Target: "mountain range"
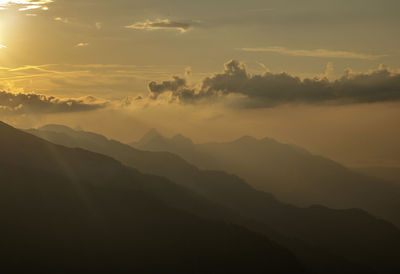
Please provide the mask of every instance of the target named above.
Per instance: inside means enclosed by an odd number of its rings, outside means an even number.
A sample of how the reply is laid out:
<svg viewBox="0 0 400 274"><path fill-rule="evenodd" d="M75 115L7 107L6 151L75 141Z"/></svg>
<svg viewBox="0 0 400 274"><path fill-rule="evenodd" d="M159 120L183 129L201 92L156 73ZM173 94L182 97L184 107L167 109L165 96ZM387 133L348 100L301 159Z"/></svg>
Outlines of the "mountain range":
<svg viewBox="0 0 400 274"><path fill-rule="evenodd" d="M308 206L319 204L337 209L354 208L364 209L376 216L386 219L400 226L400 185L392 183L377 177L365 175L324 157L312 154L302 148L292 145L284 144L270 138L258 139L246 136L232 142L195 144L189 139L181 135L170 138L166 138L153 129L149 132L138 142L130 144L136 148L151 151L167 151L178 155L195 165L203 169L222 170L239 176L258 189L272 193L281 200L300 206Z"/></svg>
<svg viewBox="0 0 400 274"><path fill-rule="evenodd" d="M265 236L225 221L223 216L232 216L229 211L188 190L162 177L143 174L107 156L77 148L69 148L54 144L0 123L0 166L1 176L0 191L1 241L0 250L2 269L5 273L196 273L306 273L305 268L288 249L270 240Z"/></svg>
<svg viewBox="0 0 400 274"><path fill-rule="evenodd" d="M215 208L211 217L224 220L264 236L289 250L310 273L396 273L400 268L397 258L397 251L400 246L400 231L393 225L358 209L334 210L323 206L297 207L278 201L273 195L257 190L238 177L221 171L203 170L196 167L177 155L167 152L152 152L135 149L119 142L94 133L73 130L65 126L51 125L39 129L27 131L51 142L69 147L73 149L80 148L109 156L114 158L123 164L146 174L152 174L164 177L190 192L193 197L202 197ZM157 188L152 186L151 190L158 194L164 187L160 183ZM194 205L191 212L197 215L205 211L196 212ZM186 209L183 203L176 205Z"/></svg>

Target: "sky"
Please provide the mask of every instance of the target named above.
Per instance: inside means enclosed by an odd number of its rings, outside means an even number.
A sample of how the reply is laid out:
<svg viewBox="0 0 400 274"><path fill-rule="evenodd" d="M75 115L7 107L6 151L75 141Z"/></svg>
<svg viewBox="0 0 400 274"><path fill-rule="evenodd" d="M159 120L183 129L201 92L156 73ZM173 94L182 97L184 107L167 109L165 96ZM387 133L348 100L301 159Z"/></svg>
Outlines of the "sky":
<svg viewBox="0 0 400 274"><path fill-rule="evenodd" d="M153 0L0 0L0 119L19 127L35 127L50 123L61 123L87 130L92 130L125 142L134 141L151 128L157 128L168 136L181 132L197 142L218 141L229 141L244 135L273 138L305 147L314 153L324 155L351 166L366 165L381 165L400 166L400 78L400 2L396 0L226 0L213 1Z"/></svg>

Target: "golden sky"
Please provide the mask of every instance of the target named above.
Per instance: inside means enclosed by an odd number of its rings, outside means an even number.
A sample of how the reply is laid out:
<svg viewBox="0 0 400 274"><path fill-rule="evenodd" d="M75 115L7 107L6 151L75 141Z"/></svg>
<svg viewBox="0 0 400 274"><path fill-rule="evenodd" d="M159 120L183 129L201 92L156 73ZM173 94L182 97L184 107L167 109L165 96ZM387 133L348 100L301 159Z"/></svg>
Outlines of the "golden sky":
<svg viewBox="0 0 400 274"><path fill-rule="evenodd" d="M400 165L399 128L400 74L400 2L396 0L205 0L201 1L165 0L0 0L0 91L0 119L21 127L33 127L49 123L61 123L97 131L111 137L125 141L133 141L150 128L156 127L167 134L183 133L199 142L214 140L231 140L242 135L267 136L306 147L316 153L323 154L350 165L371 164Z"/></svg>

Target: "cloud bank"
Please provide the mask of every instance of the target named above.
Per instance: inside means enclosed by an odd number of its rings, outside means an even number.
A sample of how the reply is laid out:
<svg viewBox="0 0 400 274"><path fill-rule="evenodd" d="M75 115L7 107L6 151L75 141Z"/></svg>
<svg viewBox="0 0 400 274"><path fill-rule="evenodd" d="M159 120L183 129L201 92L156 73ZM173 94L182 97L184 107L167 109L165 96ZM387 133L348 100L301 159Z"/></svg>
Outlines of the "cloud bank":
<svg viewBox="0 0 400 274"><path fill-rule="evenodd" d="M87 97L83 99L61 99L50 96L46 96L37 94L25 94L21 93L17 94L2 91L0 94L0 114L14 115L25 114L42 114L61 113L78 112L91 111L103 108L107 106L107 102L98 102L96 98L92 97Z"/></svg>
<svg viewBox="0 0 400 274"><path fill-rule="evenodd" d="M249 108L266 108L286 104L332 104L336 105L400 101L400 74L383 67L367 73L353 73L349 70L340 78L334 81L330 81L325 78L302 79L285 73L273 73L269 72L259 75L250 75L245 65L239 61L233 60L226 63L224 71L206 78L196 87L188 85L184 77L175 76L172 80L159 83L155 82L149 83L148 87L151 99L156 100L161 94L168 93L171 101L177 101L184 104L213 103L223 101L236 107Z"/></svg>

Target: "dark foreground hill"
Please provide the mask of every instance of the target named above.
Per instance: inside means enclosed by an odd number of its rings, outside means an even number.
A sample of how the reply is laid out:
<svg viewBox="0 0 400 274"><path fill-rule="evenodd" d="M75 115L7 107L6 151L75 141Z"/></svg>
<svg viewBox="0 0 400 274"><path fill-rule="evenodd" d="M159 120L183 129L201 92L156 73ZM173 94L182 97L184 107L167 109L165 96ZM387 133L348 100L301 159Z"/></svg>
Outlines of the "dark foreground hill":
<svg viewBox="0 0 400 274"><path fill-rule="evenodd" d="M133 169L125 167L111 158L87 151L58 146L0 123L0 220L0 252L1 268L4 273L189 273L304 273L303 267L288 250L260 235L235 225L228 224L218 217L222 212L210 202L162 178L142 174ZM209 220L198 215L210 215Z"/></svg>
<svg viewBox="0 0 400 274"><path fill-rule="evenodd" d="M242 218L229 219L235 223L268 236L288 248L310 269L317 273L368 273L368 270L378 273L396 273L399 269L398 255L397 251L400 246L400 230L385 221L379 220L360 210L333 210L320 206L314 206L307 208L301 208L285 204L278 201L271 195L256 190L237 177L218 171L202 171L175 155L164 152L149 152L137 150L128 146L93 133L72 130L66 127L53 125L45 127L39 130L31 130L32 133L57 143L72 147L79 147L111 156L132 167L138 168L140 171L164 176L183 186L196 192L211 201L237 213Z"/></svg>
<svg viewBox="0 0 400 274"><path fill-rule="evenodd" d="M170 138L165 138L153 129L137 143L132 144L135 148L151 151L166 151L177 154L200 168L220 170L235 174L243 178L250 184L261 190L271 192L281 200L301 206L309 206L315 204L319 204L338 209L353 208L361 208L379 217L389 220L400 227L400 185L391 184L386 181L363 175L326 158L312 154L301 148L291 145L283 144L269 138L259 139L248 137L244 137L232 142L218 143L194 144L191 140L180 135Z"/></svg>

